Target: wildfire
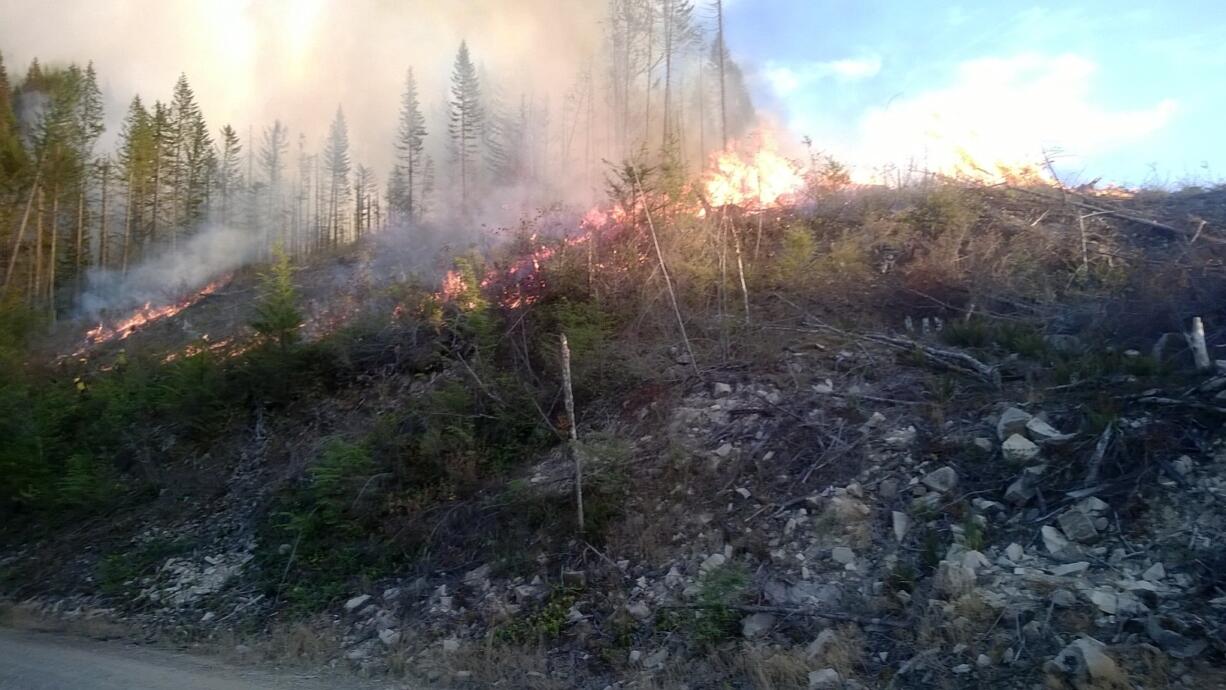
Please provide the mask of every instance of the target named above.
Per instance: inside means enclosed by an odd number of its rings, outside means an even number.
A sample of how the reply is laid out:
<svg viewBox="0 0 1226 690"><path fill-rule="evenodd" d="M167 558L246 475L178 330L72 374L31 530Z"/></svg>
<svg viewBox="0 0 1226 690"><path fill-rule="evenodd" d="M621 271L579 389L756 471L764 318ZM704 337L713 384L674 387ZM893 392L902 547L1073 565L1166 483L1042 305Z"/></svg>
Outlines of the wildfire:
<svg viewBox="0 0 1226 690"><path fill-rule="evenodd" d="M133 333L150 324L176 315L214 293L228 283L230 276L226 276L207 285L199 291L174 303L154 307L150 301L127 317L109 326L103 321L96 326L85 333L86 347L94 346L108 342L125 340Z"/></svg>
<svg viewBox="0 0 1226 690"><path fill-rule="evenodd" d="M715 207L733 205L749 208L760 209L789 203L801 193L804 187L804 178L794 163L776 152L766 137L757 151L748 152L738 147L716 154L712 162L712 168L704 177L703 185L708 201Z"/></svg>

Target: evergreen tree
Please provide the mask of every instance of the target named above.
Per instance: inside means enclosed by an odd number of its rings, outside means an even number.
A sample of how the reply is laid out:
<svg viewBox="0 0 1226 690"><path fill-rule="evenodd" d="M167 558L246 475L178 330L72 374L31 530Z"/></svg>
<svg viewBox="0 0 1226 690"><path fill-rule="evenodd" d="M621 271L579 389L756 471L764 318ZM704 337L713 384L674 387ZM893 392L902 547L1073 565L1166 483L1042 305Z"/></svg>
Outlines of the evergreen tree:
<svg viewBox="0 0 1226 690"><path fill-rule="evenodd" d="M330 127L323 154L326 171L329 178L329 208L330 240L334 246L340 243L342 226L343 206L348 202L348 178L351 167L347 127L342 109L338 106L336 115Z"/></svg>
<svg viewBox="0 0 1226 690"><path fill-rule="evenodd" d="M229 223L236 196L241 192L242 184L241 164L242 160L242 146L239 137L233 127L227 124L220 130L221 142L221 152L216 181L219 193L221 206L221 221L224 226Z"/></svg>
<svg viewBox="0 0 1226 690"><path fill-rule="evenodd" d="M474 164L482 142L484 121L479 82L466 43L462 41L453 67L449 120L450 145L453 162L459 177L462 205L467 210L470 190L476 175Z"/></svg>
<svg viewBox="0 0 1226 690"><path fill-rule="evenodd" d="M398 205L402 211L404 219L409 223L416 222L420 217L420 200L424 169L424 143L427 132L418 94L418 88L411 68L407 73L405 91L402 98L396 144L401 182L397 186L397 194L403 198L389 196L389 201Z"/></svg>
<svg viewBox="0 0 1226 690"><path fill-rule="evenodd" d="M0 54L0 198L9 193L16 192L19 185L19 178L25 167L25 151L22 146L14 107L12 90L4 64L2 54Z"/></svg>
<svg viewBox="0 0 1226 690"><path fill-rule="evenodd" d="M130 260L137 251L138 246L143 240L143 233L140 229L143 217L142 209L146 191L152 175L155 146L151 116L138 96L134 96L120 130L119 158L120 174L123 178L126 191L122 242L120 247L121 269L125 271Z"/></svg>
<svg viewBox="0 0 1226 690"><path fill-rule="evenodd" d="M288 130L279 120L275 120L272 126L265 129L259 155L259 163L267 196L266 203L266 221L264 225L264 239L266 248L271 248L274 232L280 230L282 234L280 241L284 242L284 207L282 187L288 152Z"/></svg>

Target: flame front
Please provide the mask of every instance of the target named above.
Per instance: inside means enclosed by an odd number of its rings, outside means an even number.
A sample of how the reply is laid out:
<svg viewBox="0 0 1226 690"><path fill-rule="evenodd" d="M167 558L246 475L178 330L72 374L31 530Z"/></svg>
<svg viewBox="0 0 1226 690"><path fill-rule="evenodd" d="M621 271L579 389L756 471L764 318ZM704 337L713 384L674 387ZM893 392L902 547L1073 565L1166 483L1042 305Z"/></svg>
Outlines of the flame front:
<svg viewBox="0 0 1226 690"><path fill-rule="evenodd" d="M715 207L734 205L749 208L761 209L789 203L795 200L804 189L804 178L795 164L775 151L769 143L765 142L756 152L747 153L734 148L720 153L714 157L712 169L704 176L704 188L708 201Z"/></svg>
<svg viewBox="0 0 1226 690"><path fill-rule="evenodd" d="M127 317L109 326L102 322L85 333L86 347L93 346L108 342L124 340L136 331L152 323L174 316L212 294L229 282L229 275L210 283L192 295L175 303L154 307L150 301Z"/></svg>

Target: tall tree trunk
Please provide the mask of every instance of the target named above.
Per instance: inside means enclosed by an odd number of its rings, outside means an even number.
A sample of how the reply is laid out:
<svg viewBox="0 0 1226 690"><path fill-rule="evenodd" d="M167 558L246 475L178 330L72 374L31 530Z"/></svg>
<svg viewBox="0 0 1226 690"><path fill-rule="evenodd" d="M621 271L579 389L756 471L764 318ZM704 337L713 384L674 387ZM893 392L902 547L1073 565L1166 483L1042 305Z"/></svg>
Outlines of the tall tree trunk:
<svg viewBox="0 0 1226 690"><path fill-rule="evenodd" d="M161 163L160 145L155 147L155 164L153 186L153 202L151 224L149 235L147 240L150 245L156 242L157 238L160 207Z"/></svg>
<svg viewBox="0 0 1226 690"><path fill-rule="evenodd" d="M109 239L108 234L108 197L109 175L109 161L103 163L102 169L101 188L100 223L99 234L99 256L98 265L103 268L107 267L109 257L108 252Z"/></svg>
<svg viewBox="0 0 1226 690"><path fill-rule="evenodd" d="M48 263L47 295L49 311L52 321L55 321L56 304L55 295L57 250L58 246L58 229L59 195L58 188L53 188L52 193L53 198L51 215L50 236L50 245Z"/></svg>
<svg viewBox="0 0 1226 690"><path fill-rule="evenodd" d="M15 239L13 251L10 257L2 290L0 290L0 294L7 293L15 270L19 254L35 199L38 194L41 177L41 159L40 159L31 189Z"/></svg>
<svg viewBox="0 0 1226 690"><path fill-rule="evenodd" d="M31 285L29 298L31 306L36 305L41 296L43 288L43 250L45 242L44 234L45 196L43 189L39 189L36 229L36 236L33 281Z"/></svg>
<svg viewBox="0 0 1226 690"><path fill-rule="evenodd" d="M77 206L77 220L74 241L73 274L72 278L74 294L79 293L81 285L81 276L83 265L85 241L86 199L86 185L87 175L86 168L83 167L78 193Z"/></svg>
<svg viewBox="0 0 1226 690"><path fill-rule="evenodd" d="M728 144L727 115L726 102L725 43L722 0L716 0L717 22L718 59L720 86L719 90L720 98L720 108L722 143L722 148L726 151Z"/></svg>

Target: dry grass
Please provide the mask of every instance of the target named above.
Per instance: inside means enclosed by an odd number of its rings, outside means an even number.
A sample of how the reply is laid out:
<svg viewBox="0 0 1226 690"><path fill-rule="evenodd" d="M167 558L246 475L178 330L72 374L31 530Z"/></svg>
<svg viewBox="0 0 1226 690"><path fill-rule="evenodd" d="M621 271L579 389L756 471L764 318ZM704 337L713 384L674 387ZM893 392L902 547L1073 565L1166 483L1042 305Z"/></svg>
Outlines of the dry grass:
<svg viewBox="0 0 1226 690"><path fill-rule="evenodd" d="M135 633L132 629L100 616L88 616L77 618L54 617L46 614L37 607L29 604L0 604L0 626L23 631L53 633L99 640L122 639Z"/></svg>

